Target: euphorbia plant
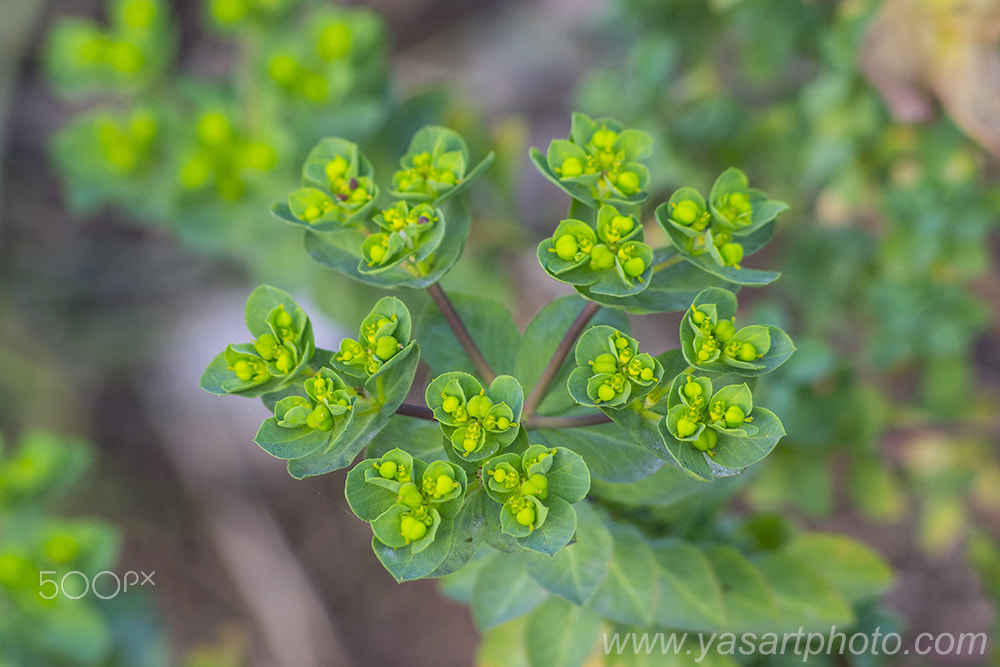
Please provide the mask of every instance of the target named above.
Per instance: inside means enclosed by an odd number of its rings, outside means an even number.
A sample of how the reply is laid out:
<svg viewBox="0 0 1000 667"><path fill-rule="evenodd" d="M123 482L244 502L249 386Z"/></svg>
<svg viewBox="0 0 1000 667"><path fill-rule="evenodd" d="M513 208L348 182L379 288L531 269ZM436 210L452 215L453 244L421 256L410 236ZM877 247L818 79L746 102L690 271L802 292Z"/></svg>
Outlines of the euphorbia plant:
<svg viewBox="0 0 1000 667"><path fill-rule="evenodd" d="M575 113L569 138L530 155L538 170L572 197L570 213L538 247L539 262L551 277L573 285L579 295L560 298L540 309L521 335L504 307L487 299L446 294L438 282L462 253L470 225L469 208L459 196L490 163L490 155L473 167L465 141L452 130L431 126L418 131L394 176L382 185L356 143L327 138L310 153L302 171L302 187L271 208L275 216L305 232L305 247L314 260L364 283L386 288L425 289L433 301L415 320L401 300L386 296L363 321L357 338L344 339L334 351L315 346L308 318L291 296L271 286L257 288L247 302L247 325L255 341L231 346L210 363L201 383L210 393L260 396L275 414L262 424L255 441L299 479L351 466L345 493L355 515L372 524L374 553L398 581L449 575L446 591L469 602L483 630L530 612L524 633L533 664L577 664L585 658L602 623L712 630L802 625L795 604L809 604L811 622L849 623L852 607L885 581L879 560L854 543L828 535L746 541L760 526L748 521L743 534L710 522L694 530L684 521L644 519L628 508L643 508L654 516L682 498L717 497L709 488L734 489L747 468L765 458L785 433L780 419L752 398L757 378L782 364L795 350L789 337L775 325L736 325L738 286L767 284L778 274L741 267L742 260L767 242L783 205L748 187L743 173L730 169L717 180L707 200L688 186L658 208L655 217L672 243L655 249L646 243L642 214L652 141L638 130ZM657 313L682 310L679 350L652 351L631 335L626 313ZM879 573L867 587L822 573L832 539L839 558ZM434 374L421 392L426 404L407 403L421 358ZM556 661L532 635L559 634L565 651Z"/></svg>

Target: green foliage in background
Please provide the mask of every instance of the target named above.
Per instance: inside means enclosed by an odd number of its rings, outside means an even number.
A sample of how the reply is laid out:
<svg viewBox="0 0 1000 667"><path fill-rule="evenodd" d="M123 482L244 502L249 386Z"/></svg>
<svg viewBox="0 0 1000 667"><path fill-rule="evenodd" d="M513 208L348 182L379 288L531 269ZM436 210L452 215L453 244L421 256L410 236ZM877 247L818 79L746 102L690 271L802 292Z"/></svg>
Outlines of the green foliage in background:
<svg viewBox="0 0 1000 667"><path fill-rule="evenodd" d="M120 531L100 519L70 516L61 508L68 493L75 487L91 463L89 445L74 438L65 438L46 431L32 431L22 436L14 447L0 441L0 664L10 667L50 664L88 666L120 664L167 665L167 660L158 622L149 607L147 593L135 587L115 595L110 574L100 578L102 600L89 586L94 577L105 570L121 577L126 573L116 570L120 540ZM81 576L89 578L84 592Z"/></svg>

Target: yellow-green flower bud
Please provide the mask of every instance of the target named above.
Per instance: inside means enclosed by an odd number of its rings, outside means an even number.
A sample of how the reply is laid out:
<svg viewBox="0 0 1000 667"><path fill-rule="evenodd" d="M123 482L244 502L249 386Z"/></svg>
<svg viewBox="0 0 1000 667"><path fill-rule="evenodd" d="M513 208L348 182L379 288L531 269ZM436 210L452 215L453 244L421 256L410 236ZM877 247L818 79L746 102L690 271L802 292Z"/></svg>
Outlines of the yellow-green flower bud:
<svg viewBox="0 0 1000 667"><path fill-rule="evenodd" d="M612 268L615 264L615 255L604 244L599 244L594 246L591 252L591 259L590 266L593 270L602 271Z"/></svg>
<svg viewBox="0 0 1000 667"><path fill-rule="evenodd" d="M590 143L594 146L605 151L609 151L613 148L614 144L618 137L618 133L612 130L605 128L596 131L591 138Z"/></svg>
<svg viewBox="0 0 1000 667"><path fill-rule="evenodd" d="M279 346L279 342L273 334L268 333L260 336L254 343L254 347L260 357L268 361L273 360L277 355Z"/></svg>
<svg viewBox="0 0 1000 667"><path fill-rule="evenodd" d="M684 200L674 205L674 208L671 216L674 221L684 226L690 226L697 220L701 212L696 202L689 200Z"/></svg>
<svg viewBox="0 0 1000 667"><path fill-rule="evenodd" d="M380 336L376 342L375 351L375 356L383 361L387 361L393 357L400 349L400 344L394 336Z"/></svg>
<svg viewBox="0 0 1000 667"><path fill-rule="evenodd" d="M337 155L326 165L325 172L328 178L333 182L343 177L347 172L349 168L349 162L342 156Z"/></svg>
<svg viewBox="0 0 1000 667"><path fill-rule="evenodd" d="M408 514L403 514L400 520L400 533L407 543L419 540L425 536L427 532L427 525Z"/></svg>
<svg viewBox="0 0 1000 667"><path fill-rule="evenodd" d="M412 482L407 482L400 487L399 493L397 498L397 502L412 509L420 507L424 502L424 498L417 486Z"/></svg>
<svg viewBox="0 0 1000 667"><path fill-rule="evenodd" d="M696 399L703 395L703 389L700 384L689 377L687 382L682 390L685 396L690 399Z"/></svg>
<svg viewBox="0 0 1000 667"><path fill-rule="evenodd" d="M640 276L645 271L646 265L643 259L639 257L631 257L625 261L622 268L626 275L633 278Z"/></svg>
<svg viewBox="0 0 1000 667"><path fill-rule="evenodd" d="M233 133L233 128L228 118L224 113L217 111L210 111L203 114L199 119L197 123L197 133L200 140L205 144L211 146L219 146L231 140Z"/></svg>
<svg viewBox="0 0 1000 667"><path fill-rule="evenodd" d="M720 341L724 343L728 342L736 332L736 329L732 320L720 320L714 330L714 336Z"/></svg>
<svg viewBox="0 0 1000 667"><path fill-rule="evenodd" d="M712 428L705 428L694 443L694 446L701 451L706 452L712 449L716 446L718 438L717 433Z"/></svg>
<svg viewBox="0 0 1000 667"><path fill-rule="evenodd" d="M726 266L737 266L743 257L744 251L742 245L738 243L731 242L725 244L719 248L719 252Z"/></svg>
<svg viewBox="0 0 1000 667"><path fill-rule="evenodd" d="M385 479L395 479L397 471L397 464L391 461L383 461L378 466L378 474Z"/></svg>
<svg viewBox="0 0 1000 667"><path fill-rule="evenodd" d="M568 261L574 260L579 248L577 241L573 235L569 234L565 234L556 240L554 251L559 258Z"/></svg>
<svg viewBox="0 0 1000 667"><path fill-rule="evenodd" d="M757 353L756 348L749 342L741 344L738 354L738 359L742 361L749 362L755 360L757 357Z"/></svg>
<svg viewBox="0 0 1000 667"><path fill-rule="evenodd" d="M597 358L592 362L594 374L610 374L616 372L618 367L618 361L614 354L608 353L604 353L597 356Z"/></svg>
<svg viewBox="0 0 1000 667"><path fill-rule="evenodd" d="M461 485L452 478L446 475L441 475L437 477L435 484L434 496L437 498L443 497L451 493Z"/></svg>
<svg viewBox="0 0 1000 667"><path fill-rule="evenodd" d="M313 429L327 431L332 429L334 425L333 418L328 408L324 405L319 405L307 416L306 421L307 426Z"/></svg>
<svg viewBox="0 0 1000 667"><path fill-rule="evenodd" d="M616 390L611 385L604 383L599 386L597 390L598 400L602 402L607 402L613 400L617 394Z"/></svg>
<svg viewBox="0 0 1000 667"><path fill-rule="evenodd" d="M348 53L352 40L352 34L349 26L342 22L336 22L326 26L320 33L317 46L317 53L322 59L330 61L342 58Z"/></svg>
<svg viewBox="0 0 1000 667"><path fill-rule="evenodd" d="M469 416L479 419L485 417L493 405L492 401L484 394L480 394L470 398L466 408Z"/></svg>
<svg viewBox="0 0 1000 667"><path fill-rule="evenodd" d="M532 528L536 518L536 513L534 507L529 504L518 511L515 517L517 522L522 525Z"/></svg>
<svg viewBox="0 0 1000 667"><path fill-rule="evenodd" d="M727 427L731 428L735 428L744 423L746 415L740 407L732 404L725 412L724 419Z"/></svg>
<svg viewBox="0 0 1000 667"><path fill-rule="evenodd" d="M639 190L640 184L639 176L635 172L629 171L623 171L618 176L616 186L617 188L622 194L627 195L634 194Z"/></svg>
<svg viewBox="0 0 1000 667"><path fill-rule="evenodd" d="M677 420L676 427L678 437L685 438L690 436L696 432L698 425L694 422L691 421L683 417Z"/></svg>
<svg viewBox="0 0 1000 667"><path fill-rule="evenodd" d="M560 175L564 178L572 178L582 175L583 171L583 166L579 158L575 157L569 157L564 160L560 169Z"/></svg>

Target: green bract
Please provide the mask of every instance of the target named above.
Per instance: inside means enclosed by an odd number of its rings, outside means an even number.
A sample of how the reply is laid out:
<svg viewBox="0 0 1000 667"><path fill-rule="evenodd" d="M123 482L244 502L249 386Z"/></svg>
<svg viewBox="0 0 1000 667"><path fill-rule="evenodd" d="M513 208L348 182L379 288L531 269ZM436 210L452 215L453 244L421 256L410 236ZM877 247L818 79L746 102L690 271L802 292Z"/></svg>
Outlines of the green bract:
<svg viewBox="0 0 1000 667"><path fill-rule="evenodd" d="M517 380L509 376L498 376L486 390L472 375L461 372L450 372L438 376L428 384L425 398L457 456L466 461L477 461L491 456L499 450L511 444L517 436L520 428L519 423L523 400L523 391Z"/></svg>
<svg viewBox="0 0 1000 667"><path fill-rule="evenodd" d="M332 356L331 365L339 371L349 376L366 379L382 373L403 350L415 344L411 339L411 321L409 313L404 304L394 297L384 297L377 302L370 313L362 322L357 340L351 339L343 339L339 351Z"/></svg>
<svg viewBox="0 0 1000 667"><path fill-rule="evenodd" d="M620 214L612 205L602 205L597 214L596 229L579 220L565 220L560 223L552 237L541 242L536 255L548 274L557 280L586 289L586 293L614 297L628 296L642 291L649 283L652 272L653 251L643 240L642 226L633 216Z"/></svg>
<svg viewBox="0 0 1000 667"><path fill-rule="evenodd" d="M751 377L772 371L786 361L795 349L789 337L779 328L769 325L752 325L737 329L734 323L737 306L736 297L726 289L710 288L699 293L682 319L680 332L681 348L687 363L701 371L714 372L731 372Z"/></svg>
<svg viewBox="0 0 1000 667"><path fill-rule="evenodd" d="M290 383L304 369L316 351L311 324L307 315L287 293L271 286L260 286L249 296L246 306L245 315L248 330L256 337L252 343L231 344L213 360L201 378L201 387L212 393L223 395L236 393L248 396L257 396L278 390Z"/></svg>
<svg viewBox="0 0 1000 667"><path fill-rule="evenodd" d="M406 261L419 270L420 264L432 254L444 238L445 226L441 209L432 209L428 204L418 204L411 207L405 202L399 202L392 207L383 210L373 221L385 231L369 235L362 245L362 257L357 270L365 274L384 273Z"/></svg>
<svg viewBox="0 0 1000 667"><path fill-rule="evenodd" d="M603 202L623 206L632 206L643 203L647 196L645 190L649 182L648 168L641 162L651 154L651 139L646 133L633 129L624 129L619 122L609 119L594 120L581 113L573 113L569 139L553 139L544 158L538 149L532 149L531 158L535 165L544 175L574 198L591 207Z"/></svg>
<svg viewBox="0 0 1000 667"><path fill-rule="evenodd" d="M645 353L638 353L638 341L609 326L599 325L590 328L582 335L576 347L575 356L577 367L570 375L568 381L569 393L578 404L594 407L609 408L621 407L646 395L660 382L664 371L658 360Z"/></svg>
<svg viewBox="0 0 1000 667"><path fill-rule="evenodd" d="M457 132L441 126L426 126L415 134L406 153L400 160L401 169L393 174L393 196L410 201L429 203L436 206L460 193L479 177L494 159L492 153L469 171L469 152L465 141Z"/></svg>

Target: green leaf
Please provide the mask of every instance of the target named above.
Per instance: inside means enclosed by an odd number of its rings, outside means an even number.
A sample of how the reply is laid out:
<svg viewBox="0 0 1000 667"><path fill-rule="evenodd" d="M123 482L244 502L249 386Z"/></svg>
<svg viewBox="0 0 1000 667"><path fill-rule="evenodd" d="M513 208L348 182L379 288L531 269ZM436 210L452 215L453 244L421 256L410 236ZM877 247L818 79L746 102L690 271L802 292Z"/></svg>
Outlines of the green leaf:
<svg viewBox="0 0 1000 667"><path fill-rule="evenodd" d="M397 415L392 419L370 441L366 454L368 458L379 458L386 452L401 446L412 455L429 463L438 460L447 460L447 455L444 449L445 442L440 428L435 421Z"/></svg>
<svg viewBox="0 0 1000 667"><path fill-rule="evenodd" d="M534 667L577 667L582 664L597 641L603 620L600 615L584 607L577 606L557 597L549 597L529 614L526 620L525 640L529 662Z"/></svg>
<svg viewBox="0 0 1000 667"><path fill-rule="evenodd" d="M370 389L377 400L380 393L383 402L377 403L359 399L354 405L354 415L348 428L340 438L325 449L301 458L290 460L288 464L289 475L297 479L323 474L348 466L395 414L396 410L406 397L413 382L420 355L417 346L413 346L399 353L390 361L396 363L391 373L372 378L369 382L375 386Z"/></svg>
<svg viewBox="0 0 1000 667"><path fill-rule="evenodd" d="M397 496L396 492L384 486L377 485L366 481L366 473L373 467L372 459L366 459L358 463L348 474L345 483L345 495L352 512L366 522L372 522L389 509L396 504Z"/></svg>
<svg viewBox="0 0 1000 667"><path fill-rule="evenodd" d="M421 551L414 553L411 545L395 549L384 544L377 538L373 536L372 547L376 556L386 569L399 583L427 577L441 565L449 551L454 521L443 519L437 529L433 542Z"/></svg>
<svg viewBox="0 0 1000 667"><path fill-rule="evenodd" d="M466 498L454 520L452 533L449 547L444 559L428 577L441 577L457 571L465 566L476 554L482 542L482 536L486 523L486 508L483 502L485 494L480 486L472 490Z"/></svg>
<svg viewBox="0 0 1000 667"><path fill-rule="evenodd" d="M741 469L758 462L769 454L778 442L785 434L784 428L777 416L773 412L761 407L755 407L752 413L753 419L752 423L757 429L756 433L748 437L736 437L723 430L718 432L718 443L712 451L714 455L713 459L716 464L733 469Z"/></svg>
<svg viewBox="0 0 1000 667"><path fill-rule="evenodd" d="M594 174L575 179L561 179L552 169L549 164L549 158L538 149L533 146L529 152L530 161L543 176L570 196L587 206L596 209L599 205L590 191L591 184L596 184L600 174ZM553 160L559 159L563 155L550 146L550 154ZM579 148L579 153L585 155L583 150ZM555 140L552 144L557 145Z"/></svg>
<svg viewBox="0 0 1000 667"><path fill-rule="evenodd" d="M712 567L702 550L688 543L677 541L668 541L654 545L653 550L658 566L659 593L655 613L655 621L657 625L686 630L700 631L710 628L725 627L726 611L720 584Z"/></svg>
<svg viewBox="0 0 1000 667"><path fill-rule="evenodd" d="M805 533L796 537L784 550L788 554L813 567L843 596L852 604L867 602L885 590L892 581L893 575L890 567L881 556L849 537L830 533Z"/></svg>
<svg viewBox="0 0 1000 667"><path fill-rule="evenodd" d="M567 545L574 536L577 526L577 518L573 506L561 497L550 493L544 502L547 511L544 521L540 526L536 526L528 535L517 538L519 544L527 549L551 556Z"/></svg>
<svg viewBox="0 0 1000 667"><path fill-rule="evenodd" d="M244 313L246 326L255 338L271 332L266 322L267 317L274 308L281 306L290 314L294 314L299 307L295 300L286 292L277 288L267 285L262 285L253 290L247 300Z"/></svg>
<svg viewBox="0 0 1000 667"><path fill-rule="evenodd" d="M675 439L668 430L666 419L659 421L657 428L673 461L669 461L694 478L703 481L712 481L714 475L704 453L695 448L691 443Z"/></svg>
<svg viewBox="0 0 1000 667"><path fill-rule="evenodd" d="M549 594L528 575L525 558L501 554L494 554L484 559L488 562L483 566L473 586L472 605L472 614L478 628L482 631L486 631L504 622L525 614L540 604Z"/></svg>
<svg viewBox="0 0 1000 667"><path fill-rule="evenodd" d="M685 310L698 293L708 287L729 284L725 280L699 269L691 263L683 261L667 265L663 268L657 270L657 266L670 261L677 255L677 251L668 246L654 249L651 263L653 270L647 287L637 294L619 298L604 297L591 291L587 288L577 288L580 293L589 299L608 306L625 309L629 312L642 314Z"/></svg>
<svg viewBox="0 0 1000 667"><path fill-rule="evenodd" d="M449 294L450 299L464 324L495 372L499 374L510 373L514 370L517 351L520 344L520 334L509 312L499 303L479 297L461 294ZM416 336L423 346L425 361L438 373L449 371L463 371L472 375L479 375L465 353L447 322L435 304L429 302L418 320Z"/></svg>
<svg viewBox="0 0 1000 667"><path fill-rule="evenodd" d="M549 591L576 604L585 604L605 577L612 552L612 539L600 516L588 503L582 502L575 506L577 516L576 541L564 547L553 555L535 554L527 557L528 570L533 579Z"/></svg>
<svg viewBox="0 0 1000 667"><path fill-rule="evenodd" d="M757 568L733 547L726 545L715 545L707 549L705 553L715 572L725 599L726 609L725 627L732 631L773 630L773 624L776 614L775 600L768 582Z"/></svg>
<svg viewBox="0 0 1000 667"><path fill-rule="evenodd" d="M777 610L777 624L779 628L794 630L800 627L807 629L819 630L833 626L851 626L855 621L855 614L845 600L817 570L799 559L784 553L768 553L757 560L757 566L770 584Z"/></svg>
<svg viewBox="0 0 1000 667"><path fill-rule="evenodd" d="M572 504L580 501L585 497L590 487L590 475L586 463L580 455L568 449L557 449L553 451L551 468L545 473L548 483L548 494L558 496Z"/></svg>
<svg viewBox="0 0 1000 667"><path fill-rule="evenodd" d="M606 576L589 601L588 606L609 619L633 625L646 626L652 622L654 605L658 594L656 575L656 564L651 547L635 528L626 524L612 524L609 528L613 541L611 558Z"/></svg>
<svg viewBox="0 0 1000 667"><path fill-rule="evenodd" d="M332 434L330 431L324 431L303 426L295 428L287 428L278 425L276 418L268 418L262 424L253 440L265 451L278 459L296 459L307 455L328 444Z"/></svg>
<svg viewBox="0 0 1000 667"><path fill-rule="evenodd" d="M629 440L617 424L602 424L583 428L543 429L531 432L532 442L543 442L552 448L558 447L574 451L582 457L593 479L607 482L626 483L633 482L647 477L658 469L662 464L662 460L643 447Z"/></svg>
<svg viewBox="0 0 1000 667"><path fill-rule="evenodd" d="M652 474L631 483L612 483L595 478L592 484L591 494L611 502L637 506L652 505L669 505L704 491L704 481L689 475L672 465L662 465L661 459L654 459L661 468Z"/></svg>

